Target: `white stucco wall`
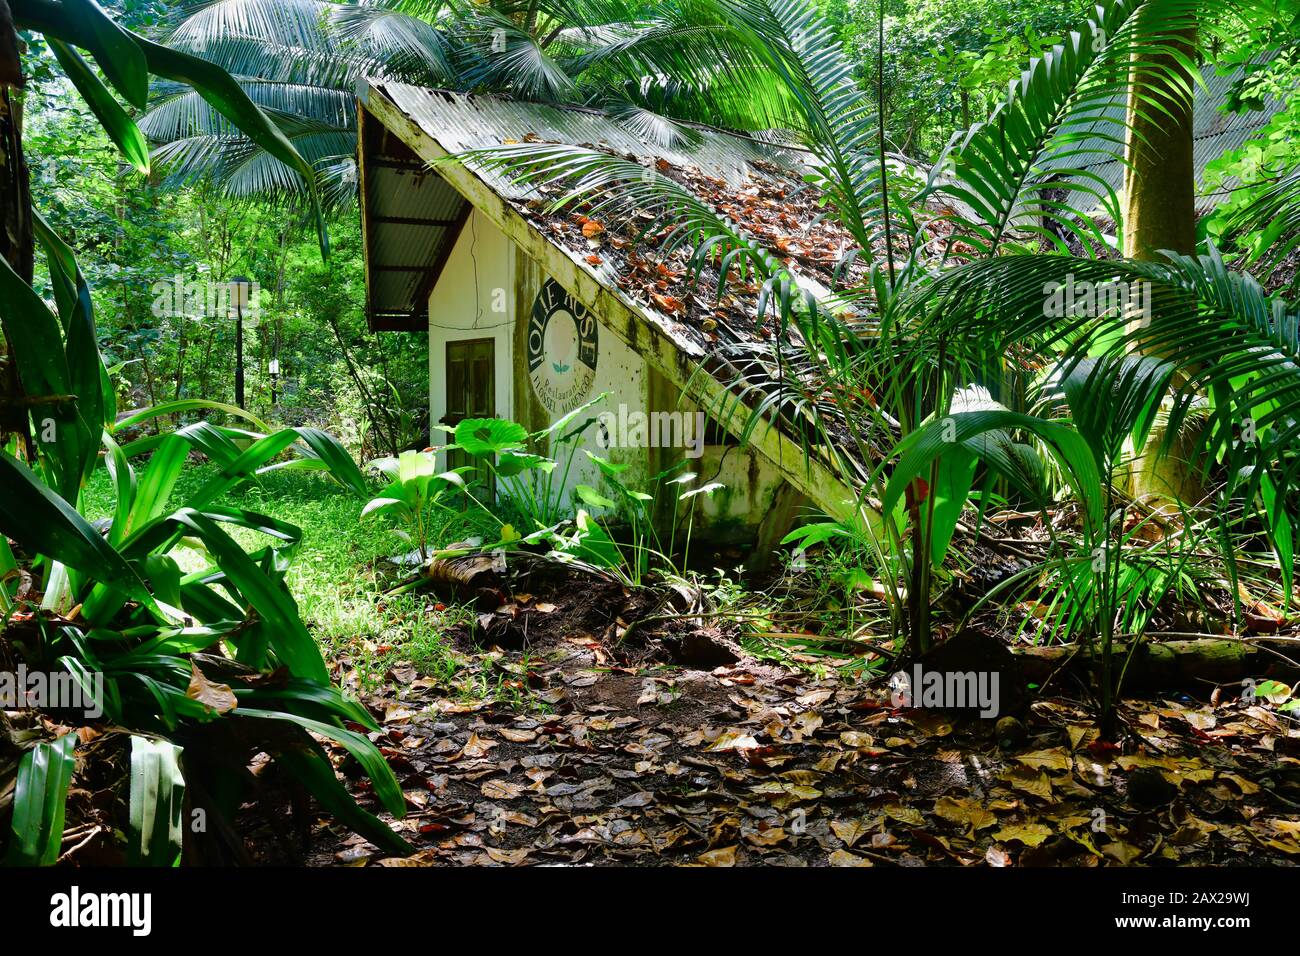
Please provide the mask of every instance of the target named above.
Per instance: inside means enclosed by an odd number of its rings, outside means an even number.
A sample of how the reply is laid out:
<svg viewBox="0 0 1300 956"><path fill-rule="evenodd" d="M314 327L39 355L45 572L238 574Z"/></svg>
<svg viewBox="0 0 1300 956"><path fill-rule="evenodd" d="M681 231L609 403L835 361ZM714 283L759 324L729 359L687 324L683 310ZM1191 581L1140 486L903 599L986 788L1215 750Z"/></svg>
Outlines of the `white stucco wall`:
<svg viewBox="0 0 1300 956"><path fill-rule="evenodd" d="M466 224L429 299L430 422L439 423L446 413L446 343L492 337L495 344L495 400L497 416L522 422L532 431L553 422L555 414L546 410L536 394L523 355L516 359L512 351L527 340L529 315L546 277L517 251L503 234L476 210ZM720 481L726 490L698 500L697 525L715 520L731 525L753 525L761 521L776 489L784 482L780 474L764 461L733 447L724 457L724 446L704 446L701 457L689 460L683 470L698 473L698 483ZM598 343L596 370L584 401L608 392L607 398L588 412L593 417L605 411L621 421L620 414L674 412L693 415L694 407L680 405L677 395L649 370L644 360L611 331L596 322ZM623 475L629 488L649 491L648 482L659 466L644 447L601 447L595 424L584 433L565 482L565 498L580 483L606 490L599 470L582 452L584 448L601 457L631 465ZM440 445L450 438L435 430L433 442ZM557 479L565 464L561 459Z"/></svg>
<svg viewBox="0 0 1300 956"><path fill-rule="evenodd" d="M506 300L513 285L514 254L511 244L500 230L475 210L466 223L429 300L430 423L437 426L446 414L446 346L448 342L489 338L494 339L497 366L495 380L495 402L498 417L510 417L514 402L512 377L509 368L510 345L514 327L512 302L503 300L496 290L505 290ZM441 433L433 431L433 444L442 444Z"/></svg>

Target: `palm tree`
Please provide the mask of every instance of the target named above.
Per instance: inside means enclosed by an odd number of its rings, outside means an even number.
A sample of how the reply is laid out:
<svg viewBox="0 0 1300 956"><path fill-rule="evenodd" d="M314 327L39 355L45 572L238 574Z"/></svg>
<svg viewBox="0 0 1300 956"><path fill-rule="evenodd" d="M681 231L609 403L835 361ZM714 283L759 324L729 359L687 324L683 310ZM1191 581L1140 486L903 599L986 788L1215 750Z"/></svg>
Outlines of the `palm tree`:
<svg viewBox="0 0 1300 956"><path fill-rule="evenodd" d="M299 457L363 494L367 482L344 448L324 432L298 428L264 436L200 421L176 432L118 444L126 429L173 412L217 407L257 425L249 413L203 399L185 399L118 418L113 390L99 352L92 295L73 250L32 206L22 138L18 31L42 35L69 81L130 162L147 174L149 159L142 135L117 97L143 108L151 75L186 86L252 142L303 177L315 206L313 168L230 76L210 63L128 31L93 0L0 0L0 155L5 163L0 185L0 318L6 349L5 427L22 436L24 460L0 448L0 575L0 662L11 668L15 655L35 669L66 672L99 707L106 730L130 730L125 852L135 862L172 866L202 843L239 858L244 852L231 824L244 798L240 773L251 752L269 752L333 814L396 854L410 847L378 818L355 805L311 731L341 742L361 760L387 810L403 813L401 789L377 747L344 723L379 724L333 685L321 651L300 617L284 576L302 530L284 521L223 506L217 500L301 440ZM0 808L6 812L5 864L51 865L61 858L68 791L77 763L75 732L47 742L41 733L12 737L8 719L0 719ZM85 481L103 462L115 495L111 519L97 527L79 512ZM217 462L219 476L189 496L173 493L192 449ZM198 575L184 576L172 553L180 539L195 534L210 562ZM32 284L36 246L40 246L54 302L48 303ZM238 543L222 527L242 527L273 542L252 547ZM246 684L270 673L290 676L269 696ZM187 806L211 819L212 835L181 823ZM232 689L207 682L199 665L242 689L237 715ZM150 454L138 481L132 458ZM229 696L222 702L205 697L214 688Z"/></svg>
<svg viewBox="0 0 1300 956"><path fill-rule="evenodd" d="M786 87L825 202L856 243L844 256L830 303L804 296L781 257L671 180L595 150L545 144L510 146L465 157L527 179L580 181L578 196L607 220L634 209L656 213L644 232L694 244L696 264L721 261L760 276L765 306L789 333L765 347L796 387L750 403L753 411L852 440L815 443L861 491L859 518L837 532L858 541L895 597L916 652L930 646L930 592L979 463L1033 501L1050 501L1043 477L1054 470L1083 504L1083 528L1068 560L1099 582L1076 592L1088 605L1072 625L1080 636L1095 635L1108 665L1120 591L1115 562L1086 571L1093 551L1111 552L1124 537L1107 505L1125 501L1119 456L1130 444L1149 456L1163 456L1192 419L1209 423L1196 431L1197 470L1220 476L1226 562L1232 563L1226 516L1234 497L1254 516L1257 491L1285 587L1290 592L1296 470L1300 463L1300 342L1294 307L1225 268L1213 248L1196 257L1166 253L1151 261L1116 259L1090 210L1098 206L1122 230L1125 205L1106 183L1083 168L1101 153L1123 161L1197 81L1186 47L1200 11L1197 0L1107 0L1060 45L1033 61L986 120L955 136L920 191L911 193L891 170L879 119L813 8L803 0L716 0L717 12L752 38L753 50ZM1052 314L1046 291L1076 281L1145 283L1153 288L1149 316L1114 307ZM1090 428L1083 411L1090 401L1114 414ZM841 397L834 403L807 399L810 381ZM1275 199L1295 217L1295 194L1280 186ZM1048 453L1047 469L1024 454L1032 445ZM1157 416L1168 425L1148 444ZM1102 705L1108 712L1111 687L1108 675ZM1245 420L1254 441L1239 440ZM839 317L845 304L857 318Z"/></svg>
<svg viewBox="0 0 1300 956"><path fill-rule="evenodd" d="M782 90L763 72L751 50L705 1L693 0L647 3L631 0L385 0L363 4L326 0L218 0L187 17L170 36L169 43L207 58L237 76L250 98L276 117L285 134L316 168L329 204L350 203L356 186L354 89L361 76L469 92L491 92L525 100L595 105L641 134L668 144L685 133L676 119L776 126L788 118ZM186 90L161 84L140 126L159 147L154 157L178 180L209 176L233 196L290 196L305 188L301 176L264 152Z"/></svg>

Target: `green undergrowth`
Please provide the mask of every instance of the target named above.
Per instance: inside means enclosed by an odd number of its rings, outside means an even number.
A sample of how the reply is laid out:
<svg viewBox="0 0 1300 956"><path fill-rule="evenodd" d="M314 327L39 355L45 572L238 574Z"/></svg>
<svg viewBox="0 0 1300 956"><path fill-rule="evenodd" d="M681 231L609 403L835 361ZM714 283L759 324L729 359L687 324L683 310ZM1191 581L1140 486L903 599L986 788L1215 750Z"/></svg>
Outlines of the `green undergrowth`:
<svg viewBox="0 0 1300 956"><path fill-rule="evenodd" d="M421 676L451 682L459 666L445 635L471 612L463 608L438 604L432 598L418 594L386 597L375 564L410 547L398 537L390 521L360 518L365 501L329 480L313 474L284 472L264 475L259 482L234 491L222 500L229 506L272 515L299 526L305 534L286 578L303 617L330 660L345 661L363 689L377 686L394 666L409 662ZM433 539L440 546L474 536L491 536L496 522L478 510L439 513ZM107 474L99 469L84 492L85 511L94 520L111 514L113 496ZM173 501L183 500L186 490L203 483L211 471L208 465L187 468L173 494ZM201 566L197 556L181 549L176 558L186 570ZM255 532L232 528L232 534L244 544L256 540Z"/></svg>

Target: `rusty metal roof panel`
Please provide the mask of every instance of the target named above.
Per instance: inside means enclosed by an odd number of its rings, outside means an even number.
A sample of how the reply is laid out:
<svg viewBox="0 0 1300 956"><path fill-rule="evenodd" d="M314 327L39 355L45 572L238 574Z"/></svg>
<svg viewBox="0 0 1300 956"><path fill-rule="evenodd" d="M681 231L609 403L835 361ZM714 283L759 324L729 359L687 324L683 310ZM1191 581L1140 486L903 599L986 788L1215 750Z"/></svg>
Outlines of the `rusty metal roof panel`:
<svg viewBox="0 0 1300 956"><path fill-rule="evenodd" d="M653 145L599 110L513 101L486 95L472 95L392 83L378 83L374 86L452 154L501 145L504 140L522 141L526 138L573 145L586 145L648 161L662 159L675 166L692 166L737 187L762 164L770 164L800 175L807 169L804 151L702 126L690 126L691 139L672 146ZM515 200L527 198L527 192L500 175L483 175L504 196Z"/></svg>
<svg viewBox="0 0 1300 956"><path fill-rule="evenodd" d="M760 181L781 195L802 189L809 154L797 148L754 137L695 125L671 147L650 141L600 111L581 107L544 105L370 80L358 94L364 99L375 94L389 101L448 153L475 167L463 154L509 142L539 141L591 147L636 159L646 165L663 163L712 180L724 191L752 191ZM422 328L428 295L459 232L460 217L468 212L468 204L435 169L422 162L399 137L362 111L361 130L364 189L363 218L366 235L369 309L372 328ZM475 173L504 199L520 205L535 195L529 187L515 184L508 177L476 166ZM423 271L423 281L412 277Z"/></svg>
<svg viewBox="0 0 1300 956"><path fill-rule="evenodd" d="M469 203L393 134L362 116L360 122L363 227L366 248L367 316L371 330L419 331L425 328L428 291L451 250L469 210Z"/></svg>
<svg viewBox="0 0 1300 956"><path fill-rule="evenodd" d="M1193 133L1193 157L1197 191L1196 206L1198 215L1208 214L1222 198L1222 193L1207 193L1205 186L1206 166L1228 151L1239 147L1258 132L1284 105L1275 99L1266 99L1262 109L1238 113L1227 112L1224 108L1231 90L1241 77L1240 71L1220 75L1212 64L1202 68L1203 86L1197 86L1194 102ZM1102 178L1118 195L1123 188L1124 164L1107 156L1116 145L1100 137L1096 141L1075 144L1070 150L1095 150L1092 156L1071 155L1045 164L1047 170L1062 166L1082 169ZM1108 126L1111 135L1122 129L1125 112L1125 105L1118 101L1103 113L1097 125ZM1095 183L1079 178L1079 182L1092 188L1098 188Z"/></svg>

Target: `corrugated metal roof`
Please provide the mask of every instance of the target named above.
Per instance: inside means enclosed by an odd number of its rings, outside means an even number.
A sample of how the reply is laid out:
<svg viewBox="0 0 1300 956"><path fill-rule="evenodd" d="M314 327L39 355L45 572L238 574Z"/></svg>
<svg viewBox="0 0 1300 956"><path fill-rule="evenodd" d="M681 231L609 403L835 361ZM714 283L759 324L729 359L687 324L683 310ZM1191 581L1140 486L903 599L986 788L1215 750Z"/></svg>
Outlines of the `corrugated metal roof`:
<svg viewBox="0 0 1300 956"><path fill-rule="evenodd" d="M689 126L689 135L673 146L650 143L598 110L521 102L491 96L466 94L391 83L372 83L365 95L381 95L390 100L449 153L460 153L527 139L599 148L647 162L663 160L677 167L690 167L739 189L763 167L780 169L797 182L807 170L807 154L796 148L700 126ZM367 250L368 313L372 329L423 329L427 297L459 231L457 222L469 206L436 172L426 169L404 143L372 119L362 121L363 217ZM530 192L504 176L479 169L475 172L504 197L518 202L530 198Z"/></svg>
<svg viewBox="0 0 1300 956"><path fill-rule="evenodd" d="M366 249L367 319L372 331L423 331L426 327L428 292L469 212L470 204L418 158L403 142L378 123L360 115L363 232Z"/></svg>
<svg viewBox="0 0 1300 956"><path fill-rule="evenodd" d="M530 136L545 142L592 146L641 159L662 159L676 166L693 166L736 187L755 171L755 163L769 163L800 174L806 168L805 155L801 150L779 146L756 138L691 125L692 139L670 146L649 143L599 110L522 102L485 95L472 95L383 82L374 86L451 153L498 146L506 139L521 141ZM517 199L526 195L502 176L485 176L502 195Z"/></svg>
<svg viewBox="0 0 1300 956"><path fill-rule="evenodd" d="M1241 113L1229 113L1223 109L1233 86L1241 77L1240 71L1220 76L1212 64L1202 68L1203 86L1198 86L1194 97L1193 148L1197 195L1196 204L1198 216L1210 212L1220 201L1222 195L1206 192L1204 184L1205 167L1229 150L1240 146L1263 127L1285 104L1273 99L1265 100L1264 109ZM1124 168L1123 163L1103 157L1114 149L1114 143L1099 137L1096 141L1075 144L1070 150L1099 150L1091 156L1073 155L1058 162L1045 164L1049 170L1055 165L1064 165L1085 170L1103 179L1118 195L1123 188ZM1126 105L1120 100L1103 113L1096 123L1111 135L1121 135ZM1096 183L1077 178L1073 180L1094 189L1101 189Z"/></svg>

